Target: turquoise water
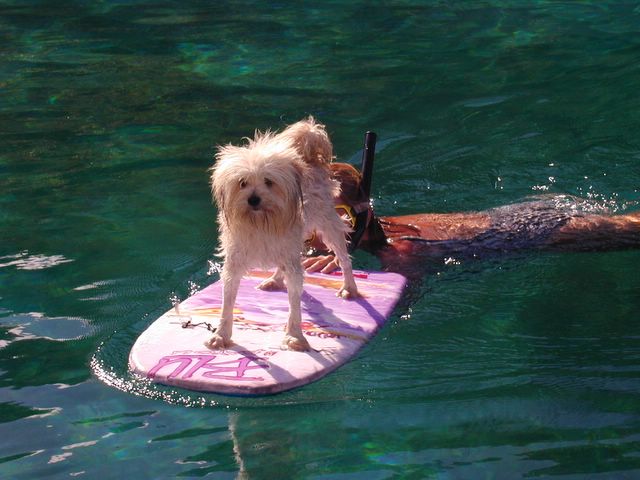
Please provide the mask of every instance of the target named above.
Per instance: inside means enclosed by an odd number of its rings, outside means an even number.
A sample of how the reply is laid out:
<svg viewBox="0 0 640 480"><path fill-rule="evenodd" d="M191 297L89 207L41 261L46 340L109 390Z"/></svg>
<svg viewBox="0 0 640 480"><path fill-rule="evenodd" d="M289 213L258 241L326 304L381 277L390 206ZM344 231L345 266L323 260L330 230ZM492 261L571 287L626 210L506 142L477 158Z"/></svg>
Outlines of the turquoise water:
<svg viewBox="0 0 640 480"><path fill-rule="evenodd" d="M572 193L614 211L639 209L640 163L640 5L629 1L461 1L317 2L107 1L96 2L4 0L0 4L0 472L1 478L230 478L389 479L638 478L640 468L640 251L569 254L534 253L472 262L449 260L428 271L419 290L398 309L387 327L353 361L320 382L286 394L254 399L204 395L136 383L127 370L127 354L137 335L176 300L217 279L214 251L218 239L206 176L215 146L313 114L329 127L339 159L357 161L366 129L379 133L374 189L377 212L385 215L482 209L514 202L536 193ZM375 268L378 260L359 251L354 259L358 268Z"/></svg>

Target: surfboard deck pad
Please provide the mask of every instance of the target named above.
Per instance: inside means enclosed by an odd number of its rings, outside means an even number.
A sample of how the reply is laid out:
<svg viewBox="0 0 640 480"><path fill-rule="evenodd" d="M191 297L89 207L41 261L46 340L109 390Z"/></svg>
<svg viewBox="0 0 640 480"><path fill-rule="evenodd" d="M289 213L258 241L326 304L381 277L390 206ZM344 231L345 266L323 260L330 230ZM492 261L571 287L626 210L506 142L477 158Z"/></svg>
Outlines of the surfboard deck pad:
<svg viewBox="0 0 640 480"><path fill-rule="evenodd" d="M211 329L217 327L222 305L222 282L217 281L191 296L153 322L138 338L130 351L129 364L131 370L158 383L192 390L234 395L262 395L279 393L316 381L350 360L377 332L389 318L402 293L407 279L398 274L383 272L356 272L356 279L361 297L349 301L336 296L342 282L341 276L321 274L306 274L302 299L302 329L313 350L304 352L286 350L282 345L289 309L287 291L261 291L256 286L271 273L254 271L244 277L240 286L234 311L233 346L224 350L212 350L203 345L213 334Z"/></svg>

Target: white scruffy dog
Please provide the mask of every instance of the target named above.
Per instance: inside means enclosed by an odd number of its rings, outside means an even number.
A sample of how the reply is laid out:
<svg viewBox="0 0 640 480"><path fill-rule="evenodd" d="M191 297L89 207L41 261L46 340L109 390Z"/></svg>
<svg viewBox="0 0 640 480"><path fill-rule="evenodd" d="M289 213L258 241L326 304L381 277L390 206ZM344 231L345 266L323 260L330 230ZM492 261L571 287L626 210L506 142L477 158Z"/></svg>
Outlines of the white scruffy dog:
<svg viewBox="0 0 640 480"><path fill-rule="evenodd" d="M356 297L358 293L347 248L346 238L349 228L334 210L334 199L339 193L339 184L330 177L329 165L333 158L332 146L324 127L310 117L287 127L282 133L258 132L242 146L225 145L219 148L212 174L212 192L217 204L221 243L220 252L225 259L221 276L223 281L223 302L220 323L214 335L206 344L209 348L222 349L231 345L234 306L241 277L251 268L277 268L272 276L260 284L259 288L266 290L281 289L288 288L289 315L283 344L290 350L305 351L311 349L301 330L301 298L304 274L300 257L305 237L317 231L321 235L323 242L334 252L343 271L343 284L337 294L344 298Z"/></svg>

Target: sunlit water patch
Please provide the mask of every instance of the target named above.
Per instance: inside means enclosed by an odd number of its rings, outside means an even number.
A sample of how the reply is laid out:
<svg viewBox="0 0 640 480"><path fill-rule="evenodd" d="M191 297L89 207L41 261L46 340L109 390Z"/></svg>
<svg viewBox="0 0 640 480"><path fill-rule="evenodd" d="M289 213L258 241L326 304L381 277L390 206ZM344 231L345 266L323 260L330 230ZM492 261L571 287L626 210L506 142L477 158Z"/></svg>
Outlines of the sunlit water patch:
<svg viewBox="0 0 640 480"><path fill-rule="evenodd" d="M71 262L74 260L66 258L62 255L53 255L31 254L27 251L24 251L17 254L4 256L0 257L0 268L4 268L13 267L19 270L40 270L54 267L66 263Z"/></svg>
<svg viewBox="0 0 640 480"><path fill-rule="evenodd" d="M0 340L0 348L5 347L14 341L40 339L56 341L64 341L78 339L91 335L93 330L90 324L87 320L81 318L49 317L37 312L31 312L23 314L5 314L0 313L0 326L6 329L8 339Z"/></svg>

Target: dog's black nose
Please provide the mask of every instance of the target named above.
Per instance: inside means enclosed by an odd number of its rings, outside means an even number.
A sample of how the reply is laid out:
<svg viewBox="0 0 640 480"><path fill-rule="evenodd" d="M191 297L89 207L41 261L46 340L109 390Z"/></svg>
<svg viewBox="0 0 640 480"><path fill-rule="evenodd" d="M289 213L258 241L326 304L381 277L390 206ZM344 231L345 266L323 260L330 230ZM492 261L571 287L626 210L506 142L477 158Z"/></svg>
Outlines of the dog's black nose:
<svg viewBox="0 0 640 480"><path fill-rule="evenodd" d="M248 199L248 201L249 205L253 207L257 207L260 203L261 202L261 198L260 197L255 195L251 195Z"/></svg>

